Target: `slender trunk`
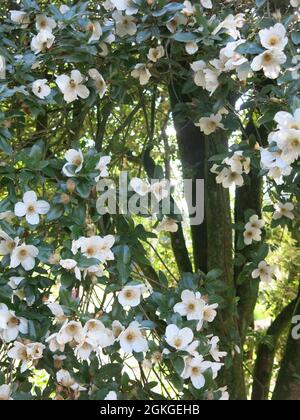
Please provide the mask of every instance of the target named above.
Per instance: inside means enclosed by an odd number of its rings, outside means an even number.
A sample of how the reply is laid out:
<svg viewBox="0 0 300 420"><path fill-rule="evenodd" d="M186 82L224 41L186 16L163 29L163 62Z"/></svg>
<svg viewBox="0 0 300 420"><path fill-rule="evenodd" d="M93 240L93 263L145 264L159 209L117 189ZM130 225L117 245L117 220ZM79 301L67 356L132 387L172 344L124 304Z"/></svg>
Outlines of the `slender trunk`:
<svg viewBox="0 0 300 420"><path fill-rule="evenodd" d="M273 371L275 355L277 350L278 342L280 337L289 325L296 306L297 300L294 300L287 306L280 313L267 331L265 339L268 339L268 343L264 342L258 345L257 356L254 371L254 378L252 394L252 400L269 400L270 387Z"/></svg>
<svg viewBox="0 0 300 420"><path fill-rule="evenodd" d="M221 344L230 354L234 345L241 345L239 334L236 312L236 305L235 301L236 293L234 281L232 243L231 211L230 206L229 192L216 184L215 177L210 171L209 157L228 150L228 140L223 132L219 132L209 137L204 136L191 120L187 119L183 121L173 111L173 117L176 130L180 157L182 164L184 178L191 179L196 183L196 179L205 179L205 219L203 224L191 227L194 254L195 268L205 272L217 268L222 270L222 279L227 285L223 296L224 300L224 309L219 311L218 319L215 323L215 333L221 338ZM227 384L232 400L246 400L246 394L243 367L243 355L236 353L232 360L232 364L229 369L224 369L218 379L220 386ZM178 93L174 96L172 88L170 92L172 108L173 110L178 102ZM181 102L189 100L182 96Z"/></svg>
<svg viewBox="0 0 300 420"><path fill-rule="evenodd" d="M273 396L273 400L300 400L300 338L294 337L294 331L295 325L292 325L290 329L286 350L282 362ZM294 316L300 317L300 297L298 299L294 313Z"/></svg>

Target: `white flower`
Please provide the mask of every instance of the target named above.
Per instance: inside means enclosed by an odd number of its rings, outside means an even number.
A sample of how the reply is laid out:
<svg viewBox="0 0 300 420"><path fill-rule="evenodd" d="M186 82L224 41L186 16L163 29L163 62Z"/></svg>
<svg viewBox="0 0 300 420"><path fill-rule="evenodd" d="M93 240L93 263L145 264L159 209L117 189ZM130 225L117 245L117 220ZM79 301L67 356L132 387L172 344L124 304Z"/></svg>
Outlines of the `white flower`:
<svg viewBox="0 0 300 420"><path fill-rule="evenodd" d="M57 383L66 388L70 388L74 391L85 391L86 389L82 387L77 383L76 382L69 372L63 369L61 369L61 370L57 372L56 377Z"/></svg>
<svg viewBox="0 0 300 420"><path fill-rule="evenodd" d="M12 400L11 395L11 391L10 386L4 384L0 386L0 401L11 400Z"/></svg>
<svg viewBox="0 0 300 420"><path fill-rule="evenodd" d="M278 78L281 70L281 65L285 63L287 59L286 55L282 51L278 50L268 50L256 57L254 59L251 65L252 70L256 72L263 69L264 73L267 78L274 79Z"/></svg>
<svg viewBox="0 0 300 420"><path fill-rule="evenodd" d="M66 318L66 317L64 313L63 309L60 304L53 302L55 303L48 303L47 305L52 314L55 316L57 321L60 322L65 322Z"/></svg>
<svg viewBox="0 0 300 420"><path fill-rule="evenodd" d="M14 214L12 211L3 211L5 212L0 212L0 220L3 220L9 223L11 222L15 215Z"/></svg>
<svg viewBox="0 0 300 420"><path fill-rule="evenodd" d="M117 10L121 11L125 11L127 15L133 15L137 13L138 12L138 8L136 4L133 1L129 0L110 0L112 4L116 7Z"/></svg>
<svg viewBox="0 0 300 420"><path fill-rule="evenodd" d="M167 218L163 220L156 229L159 232L169 232L174 233L178 232L179 226L178 228L178 223L174 220L170 218Z"/></svg>
<svg viewBox="0 0 300 420"><path fill-rule="evenodd" d="M205 8L210 9L214 8L213 7L212 1L210 0L200 0L201 5Z"/></svg>
<svg viewBox="0 0 300 420"><path fill-rule="evenodd" d="M0 55L0 80L6 78L6 60L4 56Z"/></svg>
<svg viewBox="0 0 300 420"><path fill-rule="evenodd" d="M19 238L12 239L9 235L7 235L4 231L0 230L0 254L1 256L10 255L18 244L19 240Z"/></svg>
<svg viewBox="0 0 300 420"><path fill-rule="evenodd" d="M189 290L184 290L181 295L182 302L178 303L174 306L174 312L178 313L182 316L186 316L188 320L198 320L203 319L203 310L206 303L201 298L201 294L198 292L195 293Z"/></svg>
<svg viewBox="0 0 300 420"><path fill-rule="evenodd" d="M52 47L53 44L55 40L55 36L49 31L47 30L41 30L37 35L32 38L31 44L31 48L34 53L37 54L41 52L45 52Z"/></svg>
<svg viewBox="0 0 300 420"><path fill-rule="evenodd" d="M239 38L240 37L240 33L238 29L238 28L242 28L245 22L244 18L242 14L239 14L235 16L231 14L225 18L225 20L221 22L213 32L213 35L215 35L221 31L223 29L225 29L227 34L233 38L235 40Z"/></svg>
<svg viewBox="0 0 300 420"><path fill-rule="evenodd" d="M252 278L257 279L255 278L259 278L263 281L269 283L272 281L274 274L274 268L268 265L266 261L263 261L259 263L258 268L253 271L252 274Z"/></svg>
<svg viewBox="0 0 300 420"><path fill-rule="evenodd" d="M144 285L140 284L140 285L125 286L118 294L118 300L120 304L124 307L135 307L139 305L140 304L143 293L147 291L147 289Z"/></svg>
<svg viewBox="0 0 300 420"><path fill-rule="evenodd" d="M15 340L18 337L19 333L24 334L28 334L28 323L26 319L21 317L20 318L15 315L15 312L9 310L5 304L0 304L0 335L4 341L8 343Z"/></svg>
<svg viewBox="0 0 300 420"><path fill-rule="evenodd" d="M137 79L139 79L139 81L142 86L147 84L149 81L151 77L151 74L149 70L145 64L140 63L136 65L134 69L131 73L131 76Z"/></svg>
<svg viewBox="0 0 300 420"><path fill-rule="evenodd" d="M39 255L39 251L35 246L31 245L22 244L22 245L16 247L13 251L11 255L11 261L10 266L11 268L15 268L19 266L21 264L25 271L30 271L34 268L35 264L35 258Z"/></svg>
<svg viewBox="0 0 300 420"><path fill-rule="evenodd" d="M63 325L56 338L57 342L60 344L66 344L72 342L73 340L77 343L79 344L83 341L84 337L84 331L80 322L72 321L68 322L67 320L64 325Z"/></svg>
<svg viewBox="0 0 300 420"><path fill-rule="evenodd" d="M23 373L27 370L31 362L34 362L42 358L45 347L42 343L32 343L25 345L17 341L16 341L11 349L7 353L9 358L20 361L22 362L20 371Z"/></svg>
<svg viewBox="0 0 300 420"><path fill-rule="evenodd" d="M101 99L103 98L107 90L107 86L105 81L101 74L99 73L97 69L90 69L88 73L91 78L94 82L94 84L96 91L99 95Z"/></svg>
<svg viewBox="0 0 300 420"><path fill-rule="evenodd" d="M184 5L184 9L182 11L183 14L188 17L193 16L196 12L196 10L194 6L189 0L185 0L183 4Z"/></svg>
<svg viewBox="0 0 300 420"><path fill-rule="evenodd" d="M280 23L276 23L276 25L268 29L262 29L259 33L260 40L263 47L269 50L273 50L275 49L281 51L283 51L288 43L288 39L286 36L286 30L284 26Z"/></svg>
<svg viewBox="0 0 300 420"><path fill-rule="evenodd" d="M91 340L89 338L85 337L81 343L76 347L75 352L76 356L79 358L83 360L89 360L91 353L94 351L95 347L95 343Z"/></svg>
<svg viewBox="0 0 300 420"><path fill-rule="evenodd" d="M187 328L179 329L175 324L171 324L167 326L165 334L166 336L166 342L172 347L178 350L186 350L189 345L193 340L194 336L193 331L189 328L185 327Z"/></svg>
<svg viewBox="0 0 300 420"><path fill-rule="evenodd" d="M214 115L213 113L210 117L206 117L200 118L199 122L194 125L201 128L200 129L205 135L209 135L213 133L219 128L223 129L225 128L223 124L221 123L222 119L222 115L218 114Z"/></svg>
<svg viewBox="0 0 300 420"><path fill-rule="evenodd" d="M150 185L146 182L138 178L134 178L130 181L130 185L135 192L141 196L143 196L147 195L150 191Z"/></svg>
<svg viewBox="0 0 300 420"><path fill-rule="evenodd" d="M115 11L112 15L112 16L116 23L116 34L121 37L121 38L126 36L127 35L133 36L137 31L137 26L134 21L134 17L130 16L125 16L119 11Z"/></svg>
<svg viewBox="0 0 300 420"><path fill-rule="evenodd" d="M22 361L21 372L21 373L25 372L28 368L30 360L27 351L26 345L25 345L20 342L16 341L17 342L14 342L13 346L7 353L8 357L12 359Z"/></svg>
<svg viewBox="0 0 300 420"><path fill-rule="evenodd" d="M278 185L282 185L284 183L283 176L288 176L292 173L292 168L286 161L282 159L282 151L271 152L267 149L260 148L261 156L261 165L263 169L269 169L268 177L273 178Z"/></svg>
<svg viewBox="0 0 300 420"><path fill-rule="evenodd" d="M215 91L216 91L219 86L219 82L218 78L221 73L218 69L212 69L207 67L207 68L204 69L205 84L205 88L212 96Z"/></svg>
<svg viewBox="0 0 300 420"><path fill-rule="evenodd" d="M39 31L45 30L51 32L57 27L55 20L44 15L37 15L36 20L36 29Z"/></svg>
<svg viewBox="0 0 300 420"><path fill-rule="evenodd" d="M64 174L68 177L73 177L75 173L76 174L80 172L82 168L84 160L83 154L82 154L81 150L69 149L65 154L65 158L68 162L64 165L62 170ZM74 166L74 171L73 169Z"/></svg>
<svg viewBox="0 0 300 420"><path fill-rule="evenodd" d="M83 85L84 79L80 72L76 70L71 71L71 76L65 75L66 74L61 75L56 78L56 82L59 88L63 94L66 102L70 103L78 99L78 97L84 99L88 98L90 93L87 87Z"/></svg>
<svg viewBox="0 0 300 420"><path fill-rule="evenodd" d="M290 0L290 3L292 7L299 7L300 5L300 0Z"/></svg>
<svg viewBox="0 0 300 420"><path fill-rule="evenodd" d="M218 308L218 304L214 304L208 305L210 304L206 304L203 309L203 320L200 320L197 326L197 331L199 331L202 329L204 322L211 323L213 322L217 315L217 313L216 309Z"/></svg>
<svg viewBox="0 0 300 420"><path fill-rule="evenodd" d="M233 156L229 158L225 158L222 163L227 165L230 166L231 170L240 173L244 173L249 174L249 173L251 169L251 159L243 156L243 152L239 151L238 151L233 154Z"/></svg>
<svg viewBox="0 0 300 420"><path fill-rule="evenodd" d="M204 69L207 67L205 62L202 60L201 60L191 63L191 69L193 70L194 74L194 81L196 85L201 87L204 88L206 87L206 83L205 78Z"/></svg>
<svg viewBox="0 0 300 420"><path fill-rule="evenodd" d="M155 63L161 58L164 57L165 53L164 47L163 46L159 46L155 48L150 48L150 49L147 56L149 60Z"/></svg>
<svg viewBox="0 0 300 420"><path fill-rule="evenodd" d="M92 33L88 41L89 44L96 41L99 41L103 33L101 26L99 22L90 22L87 26L87 30Z"/></svg>
<svg viewBox="0 0 300 420"><path fill-rule="evenodd" d="M47 83L47 79L40 79L35 81L34 81L32 85L32 90L35 95L41 99L46 99L44 98L51 94L51 89Z"/></svg>
<svg viewBox="0 0 300 420"><path fill-rule="evenodd" d="M114 320L112 324L112 331L115 338L118 339L120 335L125 329L125 328L118 320Z"/></svg>
<svg viewBox="0 0 300 420"><path fill-rule="evenodd" d="M95 277L93 276L99 277L103 277L104 275L104 270L102 266L100 265L94 265L89 267L84 270L84 274L83 276L85 279L87 275L88 276Z"/></svg>
<svg viewBox="0 0 300 420"><path fill-rule="evenodd" d="M39 343L30 343L26 345L28 357L33 361L35 361L41 359L43 356L43 352L45 348L45 347L43 344Z"/></svg>
<svg viewBox="0 0 300 420"><path fill-rule="evenodd" d="M203 374L204 372L210 368L212 368L212 366L211 362L204 361L203 357L199 355L193 358L188 357L186 360L185 364L185 368L181 376L184 380L190 378L193 385L196 389L202 389L205 385L205 378Z"/></svg>
<svg viewBox="0 0 300 420"><path fill-rule="evenodd" d="M99 346L103 348L113 345L115 340L114 337L113 333L110 329L106 328L102 322L98 320L94 319L88 321L85 325L84 330L86 337L94 343L94 346Z"/></svg>
<svg viewBox="0 0 300 420"><path fill-rule="evenodd" d="M187 53L187 54L192 55L196 53L199 49L199 47L197 43L195 42L187 42L185 45L185 49Z"/></svg>
<svg viewBox="0 0 300 420"><path fill-rule="evenodd" d="M114 260L114 255L111 249L115 243L115 239L113 235L108 235L103 238L99 236L92 236L88 238L81 238L79 241L81 252L88 258L95 258L102 262Z"/></svg>
<svg viewBox="0 0 300 420"><path fill-rule="evenodd" d="M30 23L30 18L28 14L26 12L17 10L11 10L10 13L10 19L15 23L21 24L22 26L22 28L26 28Z"/></svg>
<svg viewBox="0 0 300 420"><path fill-rule="evenodd" d="M80 269L77 264L77 261L76 261L72 259L64 259L66 260L61 259L59 263L63 268L69 271L74 272L75 276L76 279L80 281L81 281L81 273Z"/></svg>
<svg viewBox="0 0 300 420"><path fill-rule="evenodd" d="M49 348L51 352L55 353L57 351L64 352L65 348L65 344L61 344L57 342L58 333L55 333L51 335L46 339L46 343L50 344L49 345Z"/></svg>
<svg viewBox="0 0 300 420"><path fill-rule="evenodd" d="M158 202L168 197L170 192L170 186L168 181L166 180L161 180L163 181L156 182L151 185L151 191L152 193L155 197Z"/></svg>
<svg viewBox="0 0 300 420"><path fill-rule="evenodd" d="M66 5L61 5L59 9L61 14L65 14L69 12L70 11L70 7Z"/></svg>
<svg viewBox="0 0 300 420"><path fill-rule="evenodd" d="M140 324L134 320L119 336L119 340L121 348L125 353L129 353L136 352L136 353L145 352L148 350L148 344L146 338L143 336Z"/></svg>
<svg viewBox="0 0 300 420"><path fill-rule="evenodd" d="M177 30L179 25L186 25L186 24L188 21L187 17L182 14L176 16L166 24L166 26L169 31L174 34Z"/></svg>
<svg viewBox="0 0 300 420"><path fill-rule="evenodd" d="M115 8L114 3L113 5L112 0L105 0L103 4L103 6L107 11L112 10Z"/></svg>
<svg viewBox="0 0 300 420"><path fill-rule="evenodd" d="M117 396L116 392L114 391L110 391L106 396L104 399L105 400L116 400L118 399Z"/></svg>
<svg viewBox="0 0 300 420"><path fill-rule="evenodd" d="M254 215L250 217L249 221L245 226L245 228L246 230L251 229L255 229L260 230L264 227L265 223L261 218L260 220L258 215Z"/></svg>
<svg viewBox="0 0 300 420"><path fill-rule="evenodd" d="M217 362L220 362L220 359L227 356L227 352L221 352L219 349L219 348L218 344L220 340L219 337L215 336L211 338L210 343L211 348L210 348L209 352L214 360Z"/></svg>
<svg viewBox="0 0 300 420"><path fill-rule="evenodd" d="M241 170L237 171L238 170L233 170L230 168L223 168L223 169L216 178L216 182L219 184L222 184L224 188L229 188L233 186L239 186L239 187L243 186L244 182L244 181Z"/></svg>
<svg viewBox="0 0 300 420"><path fill-rule="evenodd" d="M49 203L43 200L37 200L37 194L33 191L27 191L23 196L23 202L16 203L14 211L16 216L21 217L25 217L27 222L31 225L38 225L40 221L39 215L45 215L49 212L50 208Z"/></svg>
<svg viewBox="0 0 300 420"><path fill-rule="evenodd" d="M295 217L293 213L294 207L293 203L289 202L285 203L280 203L280 202L275 205L275 210L276 210L273 216L273 219L276 220L280 219L283 217L287 218L291 220L294 220Z"/></svg>
<svg viewBox="0 0 300 420"><path fill-rule="evenodd" d="M292 129L287 130L279 130L277 138L277 143L278 147L282 150L282 158L286 163L291 164L295 162L300 156L300 130Z"/></svg>
<svg viewBox="0 0 300 420"><path fill-rule="evenodd" d="M225 400L223 401L228 401L230 399L230 395L229 395L227 386L222 388L221 388L217 390L217 392L221 392L222 394L219 400L221 401Z"/></svg>
<svg viewBox="0 0 300 420"><path fill-rule="evenodd" d="M98 163L95 168L96 170L100 171L100 174L98 178L96 178L96 180L97 182L100 177L103 178L109 177L109 174L107 166L109 165L111 161L111 157L109 156L104 156L102 157L101 157Z"/></svg>
<svg viewBox="0 0 300 420"><path fill-rule="evenodd" d="M291 129L300 130L300 108L296 110L294 114L291 114L287 112L282 111L277 113L274 118L274 119L278 124L277 128L280 130L283 129Z"/></svg>
<svg viewBox="0 0 300 420"><path fill-rule="evenodd" d="M262 238L261 237L262 233L260 229L255 228L251 227L248 227L244 232L244 241L245 245L250 245L254 242L252 241L260 242Z"/></svg>

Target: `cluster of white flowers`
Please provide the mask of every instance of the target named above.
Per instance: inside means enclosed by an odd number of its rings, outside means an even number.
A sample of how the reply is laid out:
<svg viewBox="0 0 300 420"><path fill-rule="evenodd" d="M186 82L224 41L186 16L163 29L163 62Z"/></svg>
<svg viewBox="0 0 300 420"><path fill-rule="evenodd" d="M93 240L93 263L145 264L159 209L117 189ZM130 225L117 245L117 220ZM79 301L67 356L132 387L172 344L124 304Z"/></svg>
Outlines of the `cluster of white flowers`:
<svg viewBox="0 0 300 420"><path fill-rule="evenodd" d="M20 368L21 373L25 372L31 365L35 365L41 358L42 360L44 349L45 351L45 346L41 343L23 343L19 341L15 341L12 348L8 352L8 357L17 361L21 361L21 370Z"/></svg>
<svg viewBox="0 0 300 420"><path fill-rule="evenodd" d="M263 169L268 170L268 176L273 179L279 185L283 184L283 177L291 175L292 169L292 164L299 159L300 153L300 109L297 109L293 115L287 112L278 112L275 116L275 120L277 123L277 130L271 133L268 138L269 146L271 150L263 148L260 149L261 153L261 165Z"/></svg>
<svg viewBox="0 0 300 420"><path fill-rule="evenodd" d="M47 338L46 342L49 343L49 349L54 353L58 351L64 352L67 344L75 348L75 353L81 360L88 360L92 352L97 352L106 347L113 345L115 339L112 331L105 327L101 321L96 319L90 319L83 328L82 324L78 321L70 321L66 320L59 332L53 334Z"/></svg>
<svg viewBox="0 0 300 420"><path fill-rule="evenodd" d="M274 79L278 78L281 70L281 65L285 63L287 60L284 50L288 43L288 39L286 35L286 29L281 23L277 23L276 25L268 29L264 29L259 32L260 41L262 46L266 49L263 53L255 57L251 65L252 70L256 72L262 70L267 78Z"/></svg>
<svg viewBox="0 0 300 420"><path fill-rule="evenodd" d="M67 162L65 164L62 169L64 175L68 177L74 177L79 174L83 167L84 161L84 156L81 150L69 149L65 154L65 158ZM111 156L102 156L99 160L98 164L96 165L95 170L100 171L99 175L95 179L96 183L100 178L105 178L109 176L108 167L111 161Z"/></svg>
<svg viewBox="0 0 300 420"><path fill-rule="evenodd" d="M133 178L130 183L130 185L134 191L138 194L143 197L150 193L152 193L155 197L158 202L159 202L168 197L170 193L170 182L167 180L163 180L154 182L150 185L147 181L142 180L139 178Z"/></svg>
<svg viewBox="0 0 300 420"><path fill-rule="evenodd" d="M262 239L262 230L265 224L266 223L257 216L258 215L254 215L250 217L249 221L245 226L244 237L244 241L246 245L250 245L254 242L252 241L260 242Z"/></svg>
<svg viewBox="0 0 300 420"><path fill-rule="evenodd" d="M150 48L147 56L149 60L149 63L143 64L144 63L139 63L135 65L135 67L131 73L131 76L139 80L139 82L142 86L147 84L151 78L151 74L150 69L153 65L153 63L157 63L160 59L164 57L165 53L164 47L160 45L158 47L154 48Z"/></svg>
<svg viewBox="0 0 300 420"><path fill-rule="evenodd" d="M213 337L208 341L209 349L209 353L214 361L205 361L203 356L199 354L197 350L200 344L198 340L194 340L194 333L190 327L180 328L174 324L171 324L166 327L165 338L168 345L177 351L184 351L188 353L184 360L185 362L185 367L181 375L183 379L190 379L193 385L197 389L202 389L205 385L205 378L204 374L208 369L212 370L214 380L223 365L220 361L228 353L219 351L218 345L219 341L219 337ZM209 323L213 322L217 314L216 310L219 304L209 305L201 296L200 292L193 292L189 290L184 290L181 295L182 302L177 303L174 307L174 312L178 313L189 321L195 320L198 322L196 329L198 331L202 330L204 323ZM168 349L165 349L163 353L168 354Z"/></svg>
<svg viewBox="0 0 300 420"><path fill-rule="evenodd" d="M230 157L224 159L221 165L214 164L212 168L211 167L211 172L217 175L216 180L217 183L222 185L225 188L229 188L233 186L237 186L240 187L244 185L244 181L243 174L249 174L251 167L251 158L244 156L242 151L237 151Z"/></svg>

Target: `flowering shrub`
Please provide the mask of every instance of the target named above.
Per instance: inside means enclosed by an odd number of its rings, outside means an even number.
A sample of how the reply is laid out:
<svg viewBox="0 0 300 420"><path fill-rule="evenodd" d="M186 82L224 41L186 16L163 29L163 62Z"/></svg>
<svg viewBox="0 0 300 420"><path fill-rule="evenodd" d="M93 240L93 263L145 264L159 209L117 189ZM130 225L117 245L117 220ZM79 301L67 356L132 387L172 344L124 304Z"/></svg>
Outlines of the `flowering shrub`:
<svg viewBox="0 0 300 420"><path fill-rule="evenodd" d="M251 185L251 174L267 181L269 204L265 210L274 214L268 221L271 229L282 227L294 232L298 209L299 187L300 123L299 72L297 54L299 42L299 2L292 1L280 10L264 1L246 1L239 5L222 5L210 0L176 2L147 0L87 2L66 5L56 2L45 8L37 1L23 0L18 10L2 9L0 51L0 141L1 159L0 244L1 266L0 293L0 348L1 354L0 399L228 399L226 372L242 365L243 340L252 318L237 329L239 295L236 288L247 282L272 281L277 271L268 261L269 248L265 241L265 221L255 208L248 208L234 226L236 237L236 266L240 269L235 281L224 282L223 267L207 265L202 269L181 270L177 253L178 273L174 276L167 262L159 260L163 268L156 270L148 246L158 236L148 229L151 215L158 232L170 232L173 236L182 231L182 215L177 211L168 172L162 169L162 156L157 154L157 164L148 152L161 135L155 124L159 114L169 119L166 103L169 90L178 103L171 109L176 126L189 118L203 141L216 146L207 158L205 178L213 175L214 186L219 184L226 190ZM123 168L130 172L126 200L137 192L139 199L151 196L159 207L154 215L149 207L143 217L124 212L101 211L102 180L115 179ZM166 215L162 211L163 202L171 197L172 207ZM244 126L248 118L256 129L250 135ZM144 124L133 121L138 109L143 114ZM228 322L217 315L228 309ZM130 137L133 153L125 144ZM145 142L138 138L146 130ZM123 195L121 185L115 195Z"/></svg>

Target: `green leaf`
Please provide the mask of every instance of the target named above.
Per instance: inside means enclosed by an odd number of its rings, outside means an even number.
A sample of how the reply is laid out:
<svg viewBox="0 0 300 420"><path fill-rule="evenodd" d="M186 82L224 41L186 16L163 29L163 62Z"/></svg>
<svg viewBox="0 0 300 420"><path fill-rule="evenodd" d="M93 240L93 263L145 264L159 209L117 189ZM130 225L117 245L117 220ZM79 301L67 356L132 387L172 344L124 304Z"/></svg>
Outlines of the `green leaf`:
<svg viewBox="0 0 300 420"><path fill-rule="evenodd" d="M291 35L292 40L295 45L299 45L300 43L300 31L296 31L298 32L292 32Z"/></svg>
<svg viewBox="0 0 300 420"><path fill-rule="evenodd" d="M10 145L7 141L7 140L2 137L0 137L0 150L1 150L8 155L11 155L12 153L12 149Z"/></svg>
<svg viewBox="0 0 300 420"><path fill-rule="evenodd" d="M190 42L192 42L198 40L199 38L197 35L191 32L177 32L173 37L176 41L185 43Z"/></svg>
<svg viewBox="0 0 300 420"><path fill-rule="evenodd" d="M256 0L256 3L257 7L261 8L259 7L261 7L265 4L267 0Z"/></svg>
<svg viewBox="0 0 300 420"><path fill-rule="evenodd" d="M172 2L167 5L160 10L156 11L153 11L152 14L155 17L160 17L168 13L175 13L178 11L182 10L184 7L184 5L179 3Z"/></svg>
<svg viewBox="0 0 300 420"><path fill-rule="evenodd" d="M176 371L178 375L181 375L184 369L184 361L182 357L181 356L177 356L172 360L172 364Z"/></svg>
<svg viewBox="0 0 300 420"><path fill-rule="evenodd" d="M261 54L264 50L258 44L254 43L246 42L238 47L235 51L240 54L247 54L256 55Z"/></svg>
<svg viewBox="0 0 300 420"><path fill-rule="evenodd" d="M48 211L47 218L45 218L49 221L53 221L59 219L63 215L64 211L64 207L62 204L58 204L51 207L49 213Z"/></svg>

